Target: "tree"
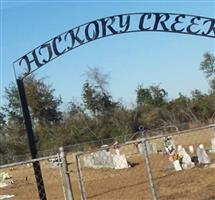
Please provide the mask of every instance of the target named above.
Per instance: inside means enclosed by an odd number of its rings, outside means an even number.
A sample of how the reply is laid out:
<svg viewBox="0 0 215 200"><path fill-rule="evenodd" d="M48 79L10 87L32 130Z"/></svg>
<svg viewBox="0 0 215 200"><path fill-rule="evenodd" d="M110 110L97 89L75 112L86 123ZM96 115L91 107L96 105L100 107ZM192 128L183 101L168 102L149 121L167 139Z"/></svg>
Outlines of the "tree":
<svg viewBox="0 0 215 200"><path fill-rule="evenodd" d="M92 68L89 67L87 73L86 72L87 78L90 84L100 89L100 91L106 93L107 91L106 86L107 88L108 84L109 74L105 73L107 74L102 74L99 69L99 68L96 67Z"/></svg>
<svg viewBox="0 0 215 200"><path fill-rule="evenodd" d="M5 116L1 111L0 114L0 154L6 153L5 152L6 150L4 138L5 138L5 133L6 123Z"/></svg>
<svg viewBox="0 0 215 200"><path fill-rule="evenodd" d="M139 85L136 91L137 95L137 99L136 101L138 105L142 104L144 105L151 104L152 102L152 97L151 92L149 88L143 88L143 86Z"/></svg>
<svg viewBox="0 0 215 200"><path fill-rule="evenodd" d="M62 102L61 98L56 98L54 95L54 89L52 89L50 85L45 84L44 79L36 79L35 76L30 76L26 78L25 84L26 94L30 112L34 123L34 125L38 123L48 123L57 122L61 120L62 114L59 110L59 107ZM7 104L3 107L4 111L6 112L9 117L9 121L11 119L13 120L22 118L22 115L20 103L18 91L16 86L15 83L11 83L8 88L5 89Z"/></svg>
<svg viewBox="0 0 215 200"><path fill-rule="evenodd" d="M200 65L200 69L205 73L207 79L208 77L209 81L210 89L210 93L207 97L207 99L205 99L203 103L201 102L202 105L204 103L205 106L204 107L207 111L207 117L212 118L212 121L215 115L215 79L215 57L213 53L207 52L203 55L203 60ZM204 114L206 112L205 110ZM211 115L212 112L212 117ZM206 104L207 102L207 106Z"/></svg>
<svg viewBox="0 0 215 200"><path fill-rule="evenodd" d="M1 133L4 129L6 125L5 114L4 115L1 111L0 114L0 135Z"/></svg>
<svg viewBox="0 0 215 200"><path fill-rule="evenodd" d="M192 106L192 99L189 98L180 93L179 92L179 97L169 102L167 108L170 112L170 118L173 123L178 124L183 123L194 122L199 123L199 121L195 114L193 113Z"/></svg>
<svg viewBox="0 0 215 200"><path fill-rule="evenodd" d="M136 100L138 105L148 105L161 106L165 104L166 102L166 101L165 97L167 96L167 92L162 88L159 88L161 87L157 85L155 86L150 86L149 88L145 88L141 85L139 85L136 91L137 95L137 100Z"/></svg>
<svg viewBox="0 0 215 200"><path fill-rule="evenodd" d="M157 85L155 86L150 86L150 89L153 101L152 104L156 106L161 106L165 104L166 103L166 99L164 98L166 98L168 94L165 90L165 89L159 87L161 86Z"/></svg>
<svg viewBox="0 0 215 200"><path fill-rule="evenodd" d="M82 89L82 97L84 104L86 108L86 109L90 110L95 117L98 115L100 109L99 106L100 102L99 102L101 98L100 97L100 92L99 94L97 90L96 92L96 90L93 86L88 83L90 82L85 82Z"/></svg>
<svg viewBox="0 0 215 200"><path fill-rule="evenodd" d="M114 102L111 96L106 88L106 86L108 83L107 79L108 75L107 74L103 74L97 69L99 68L89 68L89 70L87 73L88 77L83 86L82 91L82 100L83 98L84 106L90 111L91 111L95 118L102 115L106 115L112 111L112 109L116 108L117 106L117 102Z"/></svg>
<svg viewBox="0 0 215 200"><path fill-rule="evenodd" d="M215 93L215 78L211 80L210 79L210 83L211 93Z"/></svg>
<svg viewBox="0 0 215 200"><path fill-rule="evenodd" d="M25 83L26 94L28 102L30 112L36 136L38 142L43 143L47 142L48 138L46 135L47 133L47 129L50 128L61 121L62 117L62 113L59 109L60 104L62 103L61 98L56 98L54 95L54 89L49 85L45 84L44 79L38 79L34 76L30 76L26 78ZM3 111L7 118L7 133L11 147L13 146L16 153L23 153L27 151L27 143L25 130L21 108L17 87L16 87L15 83L11 83L8 88L5 89L5 93L6 103L3 107Z"/></svg>
<svg viewBox="0 0 215 200"><path fill-rule="evenodd" d="M114 101L110 93L107 88L108 84L108 80L109 75L101 73L98 68L89 68L87 73L87 79L84 84L82 90L82 98L84 105L85 110L89 115L85 120L84 124L88 130L88 134L89 138L99 139L104 138L112 137L113 135L117 133L115 123L116 122L113 118L115 110L119 107L119 103Z"/></svg>
<svg viewBox="0 0 215 200"><path fill-rule="evenodd" d="M211 118L214 114L215 110L215 101L213 93L209 94L210 95L201 93L199 90L195 90L191 92L192 96L192 107L193 113L197 116L200 121L207 123Z"/></svg>
<svg viewBox="0 0 215 200"><path fill-rule="evenodd" d="M214 77L215 75L215 57L212 53L208 52L206 52L203 56L203 60L200 65L200 69L205 73L206 77L207 78Z"/></svg>

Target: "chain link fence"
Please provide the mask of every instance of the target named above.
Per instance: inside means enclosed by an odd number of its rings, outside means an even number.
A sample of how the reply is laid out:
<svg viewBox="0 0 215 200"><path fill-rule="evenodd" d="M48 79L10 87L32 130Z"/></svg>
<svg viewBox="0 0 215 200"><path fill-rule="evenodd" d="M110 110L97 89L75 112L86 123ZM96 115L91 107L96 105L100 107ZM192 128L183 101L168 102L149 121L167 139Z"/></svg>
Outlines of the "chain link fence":
<svg viewBox="0 0 215 200"><path fill-rule="evenodd" d="M184 200L193 199L198 200L215 199L215 150L213 146L212 141L215 136L215 125L208 126L170 133L144 138L144 132L140 133L140 138L133 141L129 141L123 144L108 146L105 145L101 148L84 152L76 153L75 157L78 181L82 199L135 199Z"/></svg>
<svg viewBox="0 0 215 200"><path fill-rule="evenodd" d="M134 140L136 141L131 141L124 144L111 146L103 147L97 150L90 151L83 153L77 153L75 156L77 168L77 174L79 181L79 185L82 197L82 199L128 199L151 199L151 196L146 166L144 159L143 151L141 153L140 146L143 140Z"/></svg>
<svg viewBox="0 0 215 200"><path fill-rule="evenodd" d="M213 148L212 140L215 140L215 131L214 126L206 126L208 127L197 128L180 132L173 134L168 134L164 136L159 136L146 139L147 145L156 145L158 153L149 154L149 159L151 166L151 170L155 188L157 195L157 199L161 200L165 200L169 199L174 200L188 200L186 199L204 200L215 199L215 152Z"/></svg>
<svg viewBox="0 0 215 200"><path fill-rule="evenodd" d="M2 165L0 167L0 174L5 177L3 181L3 177L0 182L0 197L13 197L17 200L38 200L36 199L60 200L64 199L69 200L73 199L70 181L68 174L67 168L68 164L65 156L65 152L61 151L61 153L56 155L44 157L36 159ZM41 182L36 183L36 179L39 180L37 176L38 174L33 170L37 167L40 167L42 174L42 178ZM44 183L44 188L42 187ZM41 189L41 191L37 191Z"/></svg>
<svg viewBox="0 0 215 200"><path fill-rule="evenodd" d="M172 127L171 132L158 130L149 132L149 130L143 130L131 135L124 135L119 137L85 143L77 145L68 146L64 149L60 148L60 153L32 160L26 160L28 155L22 156L5 157L1 158L0 173L0 181L2 173L8 175L6 181L7 187L0 185L0 197L4 195L11 195L17 200L32 200L41 199L60 200L64 199L68 200L85 199L101 200L106 199L119 199L128 200L132 199L175 200L186 200L190 199L201 200L211 200L215 198L215 125L211 125L203 127L180 131L180 129ZM36 182L34 169L38 165L41 169L44 186L44 199L41 195ZM48 151L40 153L44 155L52 154ZM11 164L4 164L12 162L17 161Z"/></svg>

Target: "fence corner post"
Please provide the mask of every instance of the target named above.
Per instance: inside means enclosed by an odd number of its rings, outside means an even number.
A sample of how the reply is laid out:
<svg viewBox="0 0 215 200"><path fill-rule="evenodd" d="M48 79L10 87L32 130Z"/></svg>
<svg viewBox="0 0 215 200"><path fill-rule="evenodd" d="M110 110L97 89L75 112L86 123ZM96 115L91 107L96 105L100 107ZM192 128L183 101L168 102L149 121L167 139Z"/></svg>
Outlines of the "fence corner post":
<svg viewBox="0 0 215 200"><path fill-rule="evenodd" d="M74 198L71 184L68 168L68 164L67 162L65 149L62 147L59 148L60 153L60 157L62 165L61 167L62 171L63 185L65 193L66 199L67 200L74 200Z"/></svg>

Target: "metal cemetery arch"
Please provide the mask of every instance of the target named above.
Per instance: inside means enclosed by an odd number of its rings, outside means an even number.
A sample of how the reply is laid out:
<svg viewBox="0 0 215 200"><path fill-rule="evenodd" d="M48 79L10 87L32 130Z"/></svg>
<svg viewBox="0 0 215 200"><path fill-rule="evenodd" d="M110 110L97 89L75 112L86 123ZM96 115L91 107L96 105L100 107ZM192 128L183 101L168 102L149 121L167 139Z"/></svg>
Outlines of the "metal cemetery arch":
<svg viewBox="0 0 215 200"><path fill-rule="evenodd" d="M26 96L25 92L24 81L25 77L32 73L41 67L60 56L76 48L94 40L114 35L136 32L148 32L152 31L157 32L162 32L186 34L197 36L206 37L214 39L215 37L215 19L206 17L192 15L171 13L163 13L148 12L144 13L130 13L110 16L102 18L83 24L61 34L49 40L13 62L14 72L15 72L18 89L23 113L28 140L32 158L37 158L37 150L35 142L33 129ZM45 192L39 161L33 164L39 195L41 200L46 200Z"/></svg>

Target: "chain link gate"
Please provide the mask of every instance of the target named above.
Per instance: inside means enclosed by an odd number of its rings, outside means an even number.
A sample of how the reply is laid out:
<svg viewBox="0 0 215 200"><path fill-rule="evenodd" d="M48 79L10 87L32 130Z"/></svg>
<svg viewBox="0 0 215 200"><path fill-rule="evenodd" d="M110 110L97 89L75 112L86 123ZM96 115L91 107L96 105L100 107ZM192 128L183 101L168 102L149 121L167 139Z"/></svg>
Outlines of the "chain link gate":
<svg viewBox="0 0 215 200"><path fill-rule="evenodd" d="M124 144L121 144L116 147L103 147L99 149L91 151L80 153L76 153L74 156L76 163L77 174L79 183L79 187L81 192L81 200L92 199L143 199L141 198L151 199L153 194L149 184L150 176L148 176L146 163L144 157L144 152L140 152L138 146L144 142L143 138L142 140L137 140L128 142ZM92 161L94 163L89 163Z"/></svg>

